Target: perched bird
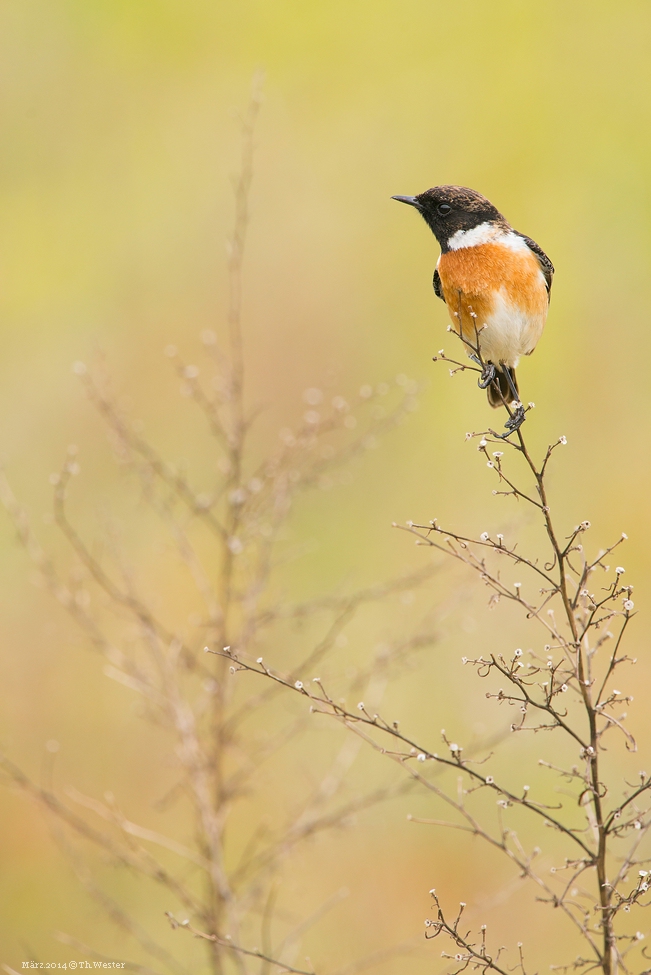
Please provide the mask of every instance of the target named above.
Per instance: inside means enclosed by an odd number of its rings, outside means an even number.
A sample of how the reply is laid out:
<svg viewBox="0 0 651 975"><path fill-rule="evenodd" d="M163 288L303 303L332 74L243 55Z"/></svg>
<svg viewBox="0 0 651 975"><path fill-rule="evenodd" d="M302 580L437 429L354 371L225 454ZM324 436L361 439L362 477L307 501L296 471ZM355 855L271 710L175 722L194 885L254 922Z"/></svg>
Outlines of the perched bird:
<svg viewBox="0 0 651 975"><path fill-rule="evenodd" d="M520 403L515 373L520 357L532 353L542 333L547 315L554 268L551 261L536 242L513 229L506 219L483 195L469 188L451 185L440 185L415 196L393 196L395 200L408 204L418 210L436 237L441 249L433 280L435 294L445 301L456 332L463 338L467 353L483 368L479 386L487 389L489 402L494 408L516 402L506 425L512 432L524 421L524 411Z"/></svg>

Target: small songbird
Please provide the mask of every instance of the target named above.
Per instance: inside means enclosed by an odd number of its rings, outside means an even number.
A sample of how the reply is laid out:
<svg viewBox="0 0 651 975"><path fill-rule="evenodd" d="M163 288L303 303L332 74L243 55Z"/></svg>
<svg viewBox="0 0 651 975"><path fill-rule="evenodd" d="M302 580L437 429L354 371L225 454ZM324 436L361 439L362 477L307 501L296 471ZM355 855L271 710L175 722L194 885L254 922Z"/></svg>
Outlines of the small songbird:
<svg viewBox="0 0 651 975"><path fill-rule="evenodd" d="M524 411L520 403L515 373L520 357L532 353L542 333L547 315L554 268L551 261L535 241L513 229L506 219L483 195L469 188L442 184L415 196L396 196L392 198L417 208L434 234L442 250L433 277L434 293L446 303L455 331L462 337L467 353L483 368L479 386L487 389L489 403L494 407L516 404L506 425L512 433L524 421Z"/></svg>

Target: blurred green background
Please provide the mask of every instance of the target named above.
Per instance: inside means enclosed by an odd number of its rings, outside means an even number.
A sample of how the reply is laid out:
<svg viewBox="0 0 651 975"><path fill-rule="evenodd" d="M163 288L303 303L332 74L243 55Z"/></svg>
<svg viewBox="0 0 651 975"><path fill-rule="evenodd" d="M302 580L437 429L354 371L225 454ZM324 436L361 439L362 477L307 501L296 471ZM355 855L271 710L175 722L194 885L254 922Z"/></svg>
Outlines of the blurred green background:
<svg viewBox="0 0 651 975"><path fill-rule="evenodd" d="M226 304L225 244L233 218L231 180L239 162L239 129L233 113L245 107L254 70L265 70L264 104L257 133L244 303L249 396L267 407L266 429L275 430L301 415L303 389L326 384L344 392L403 373L427 385L418 411L361 464L350 487L316 497L295 516L295 539L310 546L299 570L287 577L299 594L324 592L343 577L362 583L422 564L424 556L390 522L431 518L476 531L527 522L511 500L491 497L493 482L464 434L495 420L472 380L430 362L439 347L452 352L445 310L430 288L436 242L415 214L389 200L442 182L469 185L486 194L518 229L535 238L553 259L557 271L548 325L536 353L518 370L523 398L537 403L526 429L538 448L564 433L569 442L553 467L552 496L564 527L590 518L596 549L626 531L631 538L620 558L644 615L650 581L651 351L648 298L651 257L651 8L646 0L553 0L543 6L522 0L389 0L306 3L295 0L10 0L0 8L0 329L0 446L12 483L46 542L57 550L48 479L72 441L79 445L82 475L74 484L76 513L89 526L102 506L120 507L120 484L110 465L104 434L71 371L72 361L104 359L116 387L162 450L183 457L187 404L161 350L173 341L188 362L199 356L201 330L222 327ZM58 781L100 794L120 781L123 795L147 803L147 744L141 741L126 691L104 679L100 663L48 595L30 586L31 570L6 520L0 521L2 744L37 779L47 739L59 740ZM374 946L378 923L397 941L419 935L433 885L482 908L511 940L524 940L545 959L553 913L517 897L507 870L480 851L408 823L401 809L376 811L330 861L309 865L313 899L321 883L349 885L354 895L328 934L354 955ZM80 927L113 951L102 913L87 901L48 835L48 825L19 795L2 794L2 960L17 967L24 958L65 959L71 952L52 940L53 932ZM460 738L502 725L459 662L460 654L517 633L514 623L485 623L485 594L459 573L443 589L439 647L423 664L422 679L403 683L392 704L434 743L443 725ZM651 688L643 614L633 626L628 652L638 655L636 729L645 739L644 701ZM512 763L535 761L540 745L522 741L512 750ZM145 564L155 541L144 533L140 542ZM442 602L434 585L421 599Z"/></svg>

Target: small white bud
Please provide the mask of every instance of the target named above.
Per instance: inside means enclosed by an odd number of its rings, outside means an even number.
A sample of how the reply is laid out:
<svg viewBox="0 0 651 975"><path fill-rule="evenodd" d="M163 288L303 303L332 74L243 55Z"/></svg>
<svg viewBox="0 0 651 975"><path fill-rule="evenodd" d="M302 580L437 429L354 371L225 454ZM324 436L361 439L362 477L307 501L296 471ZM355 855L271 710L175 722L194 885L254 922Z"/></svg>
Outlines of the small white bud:
<svg viewBox="0 0 651 975"><path fill-rule="evenodd" d="M426 758L425 754L423 753L419 753L417 757L417 760L420 762L425 762Z"/></svg>
<svg viewBox="0 0 651 975"><path fill-rule="evenodd" d="M298 680L297 680L294 685L296 689L301 690L303 689L303 685L302 681Z"/></svg>
<svg viewBox="0 0 651 975"><path fill-rule="evenodd" d="M563 435L559 437L559 441L558 442L563 445L565 445L567 444L567 440L566 436Z"/></svg>
<svg viewBox="0 0 651 975"><path fill-rule="evenodd" d="M262 664L263 662L263 657L258 657L256 661L258 664Z"/></svg>
<svg viewBox="0 0 651 975"><path fill-rule="evenodd" d="M487 542L488 541L490 537L488 532L482 532L480 536L480 539L485 542Z"/></svg>

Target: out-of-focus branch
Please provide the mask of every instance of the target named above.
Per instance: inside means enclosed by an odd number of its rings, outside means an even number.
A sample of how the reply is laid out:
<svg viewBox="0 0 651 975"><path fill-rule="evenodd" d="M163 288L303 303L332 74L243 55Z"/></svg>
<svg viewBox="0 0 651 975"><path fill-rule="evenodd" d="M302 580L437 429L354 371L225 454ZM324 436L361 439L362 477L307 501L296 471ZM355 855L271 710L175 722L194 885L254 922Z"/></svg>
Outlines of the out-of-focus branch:
<svg viewBox="0 0 651 975"><path fill-rule="evenodd" d="M277 968L282 972L288 972L294 975L315 975L314 971L295 968L265 954L257 949L248 949L233 942L228 936L222 937L215 934L208 934L197 929L188 921L177 921L171 913L165 912L173 929L183 928L195 936L241 955L258 959Z"/></svg>

